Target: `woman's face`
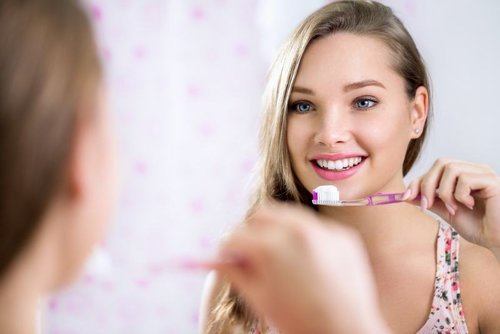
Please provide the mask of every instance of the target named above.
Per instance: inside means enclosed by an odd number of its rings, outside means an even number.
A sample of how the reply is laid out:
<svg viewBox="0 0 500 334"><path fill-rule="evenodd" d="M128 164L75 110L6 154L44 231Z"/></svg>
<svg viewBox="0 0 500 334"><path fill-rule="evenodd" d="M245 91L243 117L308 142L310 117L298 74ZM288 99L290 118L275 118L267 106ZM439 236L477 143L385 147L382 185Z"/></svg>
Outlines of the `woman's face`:
<svg viewBox="0 0 500 334"><path fill-rule="evenodd" d="M391 55L384 43L375 38L345 33L339 33L324 37L313 42L306 51L301 62L289 103L287 131L287 143L291 158L293 170L309 192L320 185L333 184L338 188L342 199L358 198L381 191L402 191L402 167L407 147L411 138L416 138L415 128L422 130L425 121L427 97L424 87L419 88L418 99L410 100L405 91L405 80L392 69L390 62Z"/></svg>

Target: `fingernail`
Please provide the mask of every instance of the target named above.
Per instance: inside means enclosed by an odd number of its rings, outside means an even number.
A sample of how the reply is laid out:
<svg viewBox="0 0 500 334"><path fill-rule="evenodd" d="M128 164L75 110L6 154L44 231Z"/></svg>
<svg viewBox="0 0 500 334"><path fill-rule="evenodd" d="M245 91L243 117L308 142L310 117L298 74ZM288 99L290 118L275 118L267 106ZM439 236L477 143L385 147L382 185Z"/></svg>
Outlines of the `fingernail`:
<svg viewBox="0 0 500 334"><path fill-rule="evenodd" d="M421 196L421 210L426 210L428 205L428 201L426 197L425 196Z"/></svg>
<svg viewBox="0 0 500 334"><path fill-rule="evenodd" d="M446 203L445 204L445 205L447 209L451 215L455 215L456 211L456 209L455 209L450 205Z"/></svg>
<svg viewBox="0 0 500 334"><path fill-rule="evenodd" d="M411 197L412 193L412 192L411 188L408 188L404 193L402 199L403 200L405 201Z"/></svg>

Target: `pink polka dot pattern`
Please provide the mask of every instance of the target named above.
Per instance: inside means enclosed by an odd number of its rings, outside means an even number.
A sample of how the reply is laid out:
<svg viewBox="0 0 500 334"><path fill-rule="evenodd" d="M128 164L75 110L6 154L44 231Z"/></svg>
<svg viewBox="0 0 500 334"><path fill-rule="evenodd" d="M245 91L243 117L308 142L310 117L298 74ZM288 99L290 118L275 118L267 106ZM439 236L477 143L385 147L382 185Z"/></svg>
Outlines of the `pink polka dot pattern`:
<svg viewBox="0 0 500 334"><path fill-rule="evenodd" d="M196 6L196 7L191 8L190 14L192 19L198 21L203 20L205 17L205 10L201 7Z"/></svg>

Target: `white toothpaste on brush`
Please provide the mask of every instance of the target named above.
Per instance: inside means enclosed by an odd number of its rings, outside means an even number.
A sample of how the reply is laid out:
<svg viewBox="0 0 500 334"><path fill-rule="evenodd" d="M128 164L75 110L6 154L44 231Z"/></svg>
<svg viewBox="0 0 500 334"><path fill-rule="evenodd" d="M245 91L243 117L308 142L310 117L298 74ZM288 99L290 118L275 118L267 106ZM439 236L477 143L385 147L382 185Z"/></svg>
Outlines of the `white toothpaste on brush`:
<svg viewBox="0 0 500 334"><path fill-rule="evenodd" d="M314 189L312 193L313 197L313 201L312 199L313 204L317 205L321 205L323 204L339 202L340 200L340 195L338 189L333 185L323 185L325 186L320 186Z"/></svg>
<svg viewBox="0 0 500 334"><path fill-rule="evenodd" d="M320 186L314 189L312 193L312 203L316 205L337 206L372 206L390 204L405 202L405 193L379 193L358 199L344 200L340 200L340 195L338 189L332 185L323 185L325 186Z"/></svg>

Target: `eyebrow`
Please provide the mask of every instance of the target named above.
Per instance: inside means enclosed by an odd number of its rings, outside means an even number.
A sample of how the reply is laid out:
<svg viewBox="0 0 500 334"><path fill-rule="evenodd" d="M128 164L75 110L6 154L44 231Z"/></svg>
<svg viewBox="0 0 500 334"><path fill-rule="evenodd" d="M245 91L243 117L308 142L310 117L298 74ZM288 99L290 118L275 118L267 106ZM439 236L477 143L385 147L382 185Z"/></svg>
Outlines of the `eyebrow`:
<svg viewBox="0 0 500 334"><path fill-rule="evenodd" d="M377 86L385 89L386 88L381 82L374 80L363 80L365 81L355 82L344 86L343 91L346 92L350 91L351 90L357 89L368 86Z"/></svg>
<svg viewBox="0 0 500 334"><path fill-rule="evenodd" d="M345 86L344 85L343 91L346 92L368 86L377 86L385 89L386 88L381 82L374 80L365 80L363 81L362 81L351 83ZM312 95L316 95L315 94L311 89L303 87L298 86L294 86L292 90L292 92L304 93L305 94Z"/></svg>
<svg viewBox="0 0 500 334"><path fill-rule="evenodd" d="M311 95L315 95L313 91L310 89L298 86L294 86L292 89L292 92L304 93L305 94Z"/></svg>

